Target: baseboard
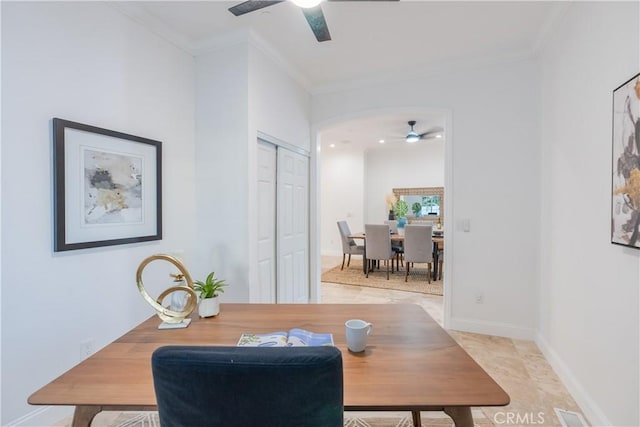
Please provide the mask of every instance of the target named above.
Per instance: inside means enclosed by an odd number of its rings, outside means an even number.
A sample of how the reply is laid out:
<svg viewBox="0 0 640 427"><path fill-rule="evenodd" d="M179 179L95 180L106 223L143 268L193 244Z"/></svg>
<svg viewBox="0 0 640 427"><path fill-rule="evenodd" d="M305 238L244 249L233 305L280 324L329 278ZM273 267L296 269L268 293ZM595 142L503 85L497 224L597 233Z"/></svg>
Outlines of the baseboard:
<svg viewBox="0 0 640 427"><path fill-rule="evenodd" d="M515 339L534 340L536 336L536 332L534 329L522 327L504 323L478 320L477 319L457 318L452 316L449 320L447 327L450 329L468 332L511 338Z"/></svg>
<svg viewBox="0 0 640 427"><path fill-rule="evenodd" d="M73 415L74 408L69 406L42 406L17 419L6 424L7 427L26 427L47 426L58 425L59 422L65 418Z"/></svg>
<svg viewBox="0 0 640 427"><path fill-rule="evenodd" d="M535 339L537 345L551 366L581 409L591 426L611 426L613 425L580 383L575 377L570 369L542 335L538 333Z"/></svg>

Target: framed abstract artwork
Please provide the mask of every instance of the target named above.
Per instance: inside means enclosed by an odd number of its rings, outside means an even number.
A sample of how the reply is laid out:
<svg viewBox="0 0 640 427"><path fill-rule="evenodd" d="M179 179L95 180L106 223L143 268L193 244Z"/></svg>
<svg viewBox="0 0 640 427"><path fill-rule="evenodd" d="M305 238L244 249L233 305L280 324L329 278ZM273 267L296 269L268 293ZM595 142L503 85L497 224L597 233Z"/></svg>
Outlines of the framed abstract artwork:
<svg viewBox="0 0 640 427"><path fill-rule="evenodd" d="M640 73L613 90L612 162L611 230L611 243L637 248L640 248Z"/></svg>
<svg viewBox="0 0 640 427"><path fill-rule="evenodd" d="M53 118L54 166L54 252L148 241L162 239L162 223L161 142L71 121Z"/></svg>

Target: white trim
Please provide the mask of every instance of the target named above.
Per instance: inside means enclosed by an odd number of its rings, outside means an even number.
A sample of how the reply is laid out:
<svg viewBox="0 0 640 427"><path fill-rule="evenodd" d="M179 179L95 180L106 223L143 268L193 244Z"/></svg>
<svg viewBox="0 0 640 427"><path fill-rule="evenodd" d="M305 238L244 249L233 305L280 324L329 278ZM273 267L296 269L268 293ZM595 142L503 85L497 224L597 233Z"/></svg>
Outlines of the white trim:
<svg viewBox="0 0 640 427"><path fill-rule="evenodd" d="M447 261L443 265L444 269L443 274L443 327L448 328L451 322L452 300L453 302L454 288L452 285L454 282L453 264L454 254L453 238L454 228L454 206L452 194L454 194L454 172L453 143L454 139L453 124L453 114L451 110L445 111L445 134L446 138L445 145L444 170L445 174L444 181L445 204L444 217L444 245L446 252Z"/></svg>
<svg viewBox="0 0 640 427"><path fill-rule="evenodd" d="M312 123L311 130L311 146L316 148L312 153L312 164L317 167L315 180L311 183L310 206L313 217L310 221L311 230L315 231L309 235L316 241L312 244L311 259L317 261L311 265L321 265L320 248L320 237L319 198L321 193L320 168L321 137L318 135L326 128L351 120L365 117L380 116L387 114L405 113L409 116L418 115L431 115L438 114L443 116L446 139L445 146L445 193L454 194L453 165L453 111L448 108L437 108L422 106L411 106L407 107L390 107L366 109L347 113L324 120L318 123ZM449 248L447 254L448 261L444 264L443 297L443 324L446 329L450 323L451 313L451 306L454 284L452 264L453 256L453 236L454 210L453 197L445 197L445 247ZM311 275L312 279L316 278L317 295L321 295L321 275L319 271Z"/></svg>
<svg viewBox="0 0 640 427"><path fill-rule="evenodd" d="M4 425L10 427L24 427L43 426L58 425L61 420L73 415L74 407L64 406L42 406Z"/></svg>
<svg viewBox="0 0 640 427"><path fill-rule="evenodd" d="M274 145L278 147L284 148L292 152L302 155L306 157L310 157L310 152L304 148L291 144L276 137L267 134L257 130L257 138Z"/></svg>
<svg viewBox="0 0 640 427"><path fill-rule="evenodd" d="M190 51L195 57L205 53L209 53L222 48L245 43L257 49L267 56L282 71L293 79L307 91L311 90L311 82L302 72L289 61L273 46L251 29L237 29L221 35L207 38L191 45Z"/></svg>
<svg viewBox="0 0 640 427"><path fill-rule="evenodd" d="M318 134L318 126L311 122L310 143L311 148L309 168L310 173L309 188L309 237L310 249L309 253L310 263L310 303L321 303L322 296L321 283L321 276L322 272L320 224L321 222L320 204L321 186L321 164L320 160L321 138Z"/></svg>
<svg viewBox="0 0 640 427"><path fill-rule="evenodd" d="M538 55L546 46L550 41L554 33L559 27L563 17L565 16L572 3L570 2L557 2L552 6L553 10L546 18L532 46L532 56Z"/></svg>
<svg viewBox="0 0 640 427"><path fill-rule="evenodd" d="M607 417L595 401L576 378L570 369L551 346L539 332L534 339L536 343L550 365L556 373L578 405L591 425L596 426L612 426L613 424Z"/></svg>
<svg viewBox="0 0 640 427"><path fill-rule="evenodd" d="M500 322L486 321L474 319L450 317L449 323L445 329L449 329L488 335L504 337L513 339L534 340L536 336L536 330L532 328L527 328Z"/></svg>
<svg viewBox="0 0 640 427"><path fill-rule="evenodd" d="M163 21L148 12L134 2L126 1L107 1L106 4L110 6L133 21L177 47L186 52L194 56L194 46L193 41L182 33L174 30Z"/></svg>

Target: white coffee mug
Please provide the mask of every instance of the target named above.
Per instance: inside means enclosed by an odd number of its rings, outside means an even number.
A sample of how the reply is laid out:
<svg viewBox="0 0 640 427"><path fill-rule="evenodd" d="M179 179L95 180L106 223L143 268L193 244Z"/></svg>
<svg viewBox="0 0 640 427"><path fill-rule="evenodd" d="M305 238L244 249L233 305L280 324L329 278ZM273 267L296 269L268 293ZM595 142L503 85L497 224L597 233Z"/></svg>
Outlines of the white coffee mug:
<svg viewBox="0 0 640 427"><path fill-rule="evenodd" d="M373 326L372 324L360 319L352 319L345 322L346 332L346 337L348 349L353 352L361 352L365 350L367 342L368 335L372 332Z"/></svg>

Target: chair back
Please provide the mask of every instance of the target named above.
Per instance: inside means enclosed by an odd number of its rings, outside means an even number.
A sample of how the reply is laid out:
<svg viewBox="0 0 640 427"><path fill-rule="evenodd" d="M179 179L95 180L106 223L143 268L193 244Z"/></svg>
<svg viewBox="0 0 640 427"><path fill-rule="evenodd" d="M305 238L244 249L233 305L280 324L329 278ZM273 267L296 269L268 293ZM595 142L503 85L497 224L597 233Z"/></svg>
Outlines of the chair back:
<svg viewBox="0 0 640 427"><path fill-rule="evenodd" d="M387 220L383 222L391 227L390 228L390 232L394 234L397 234L398 232L397 220Z"/></svg>
<svg viewBox="0 0 640 427"><path fill-rule="evenodd" d="M388 224L365 224L366 246L366 255L367 259L381 260L393 258L393 252L391 247L390 228Z"/></svg>
<svg viewBox="0 0 640 427"><path fill-rule="evenodd" d="M345 221L338 221L337 223L341 237L342 246L343 250L343 253L350 253L351 246L358 246L353 239L349 239L348 235L351 235L351 232L347 222Z"/></svg>
<svg viewBox="0 0 640 427"><path fill-rule="evenodd" d="M157 349L153 354L151 362L158 409L161 425L171 427L182 426L233 427L278 426L343 427L343 376L341 352L335 347L280 347L274 348L254 347L166 346Z"/></svg>
<svg viewBox="0 0 640 427"><path fill-rule="evenodd" d="M432 262L433 258L432 229L432 225L414 225L410 224L405 227L404 252L405 262Z"/></svg>

